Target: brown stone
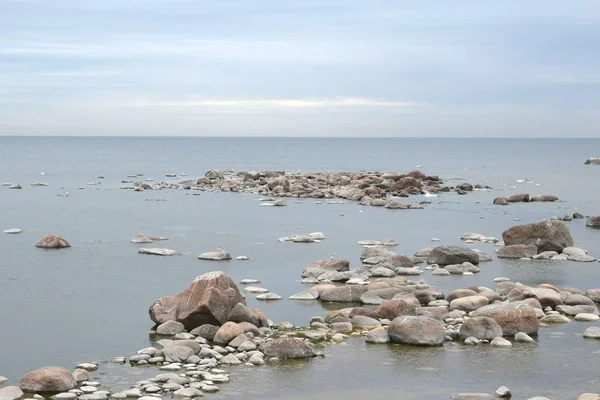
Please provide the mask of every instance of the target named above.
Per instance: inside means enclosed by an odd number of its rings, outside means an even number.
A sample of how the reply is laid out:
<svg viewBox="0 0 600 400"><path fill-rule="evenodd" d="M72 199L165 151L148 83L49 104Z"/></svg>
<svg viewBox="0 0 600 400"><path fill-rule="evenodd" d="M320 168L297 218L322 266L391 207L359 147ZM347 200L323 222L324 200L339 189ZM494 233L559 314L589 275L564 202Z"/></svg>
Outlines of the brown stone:
<svg viewBox="0 0 600 400"><path fill-rule="evenodd" d="M227 344L235 338L240 335L244 333L243 329L237 323L233 322L227 322L221 326L217 332L213 340L216 343L223 344Z"/></svg>
<svg viewBox="0 0 600 400"><path fill-rule="evenodd" d="M559 253L566 247L572 247L574 243L569 230L565 224L559 221L552 221L545 220L534 223L523 225L514 226L503 232L503 239L506 246L519 244L528 245L536 245L539 253L549 251L555 251Z"/></svg>
<svg viewBox="0 0 600 400"><path fill-rule="evenodd" d="M65 239L61 237L53 235L47 235L42 238L35 246L39 248L54 249L66 248L71 247L70 243Z"/></svg>
<svg viewBox="0 0 600 400"><path fill-rule="evenodd" d="M190 330L204 324L220 325L226 322L233 308L239 303L245 304L245 301L234 282L224 272L218 271L205 274L196 278L185 291L176 295L166 296L159 299L151 305L149 310L150 318L156 323L161 324L169 320L173 320L183 323L186 329Z"/></svg>

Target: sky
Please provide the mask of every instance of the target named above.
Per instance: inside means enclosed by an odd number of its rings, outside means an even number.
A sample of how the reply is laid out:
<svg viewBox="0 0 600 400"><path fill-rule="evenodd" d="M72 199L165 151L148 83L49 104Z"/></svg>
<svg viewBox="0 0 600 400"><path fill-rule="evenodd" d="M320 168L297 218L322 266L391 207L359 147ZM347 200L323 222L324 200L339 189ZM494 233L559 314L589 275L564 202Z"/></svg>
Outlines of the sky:
<svg viewBox="0 0 600 400"><path fill-rule="evenodd" d="M491 0L129 0L0 0L0 135L195 136L524 137L600 137L600 0Z"/></svg>

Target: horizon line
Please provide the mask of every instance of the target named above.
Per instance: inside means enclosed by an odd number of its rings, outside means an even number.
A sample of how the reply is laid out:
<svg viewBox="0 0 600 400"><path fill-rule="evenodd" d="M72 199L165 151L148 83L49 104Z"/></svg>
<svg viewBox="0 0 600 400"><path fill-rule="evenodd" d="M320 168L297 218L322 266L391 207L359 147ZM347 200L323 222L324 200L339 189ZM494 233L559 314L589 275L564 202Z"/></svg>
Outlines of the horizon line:
<svg viewBox="0 0 600 400"><path fill-rule="evenodd" d="M21 135L6 135L0 134L0 138L96 138L201 138L238 139L244 139L248 138L259 139L351 139L474 139L478 140L493 139L522 140L532 139L549 140L573 140L600 139L600 136L596 137L556 137L546 136L542 137L536 136L517 137L505 136L493 136L489 137L471 136L373 136L270 136L250 135L246 136L224 135L220 136L216 135L31 135L27 134Z"/></svg>

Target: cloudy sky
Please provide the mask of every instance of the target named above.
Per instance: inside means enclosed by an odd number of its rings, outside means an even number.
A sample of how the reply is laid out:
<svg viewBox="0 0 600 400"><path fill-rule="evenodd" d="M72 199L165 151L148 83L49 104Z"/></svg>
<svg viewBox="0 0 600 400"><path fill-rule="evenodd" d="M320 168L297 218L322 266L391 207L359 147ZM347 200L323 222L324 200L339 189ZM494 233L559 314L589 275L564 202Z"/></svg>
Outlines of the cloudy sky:
<svg viewBox="0 0 600 400"><path fill-rule="evenodd" d="M467 0L105 0L0 0L0 135L187 135L210 136L357 136L600 137L600 2L596 0L517 0L495 1Z"/></svg>

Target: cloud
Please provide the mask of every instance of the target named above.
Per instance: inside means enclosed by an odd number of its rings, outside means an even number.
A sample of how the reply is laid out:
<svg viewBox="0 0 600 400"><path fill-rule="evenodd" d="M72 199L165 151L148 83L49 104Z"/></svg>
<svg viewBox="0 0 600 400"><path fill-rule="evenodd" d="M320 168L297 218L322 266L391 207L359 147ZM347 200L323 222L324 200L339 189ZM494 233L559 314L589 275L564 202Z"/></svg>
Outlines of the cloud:
<svg viewBox="0 0 600 400"><path fill-rule="evenodd" d="M361 98L341 97L326 99L272 99L250 100L212 100L208 99L185 101L136 101L125 104L131 107L218 107L232 107L283 108L313 108L336 107L407 107L424 106L424 103L386 101Z"/></svg>

